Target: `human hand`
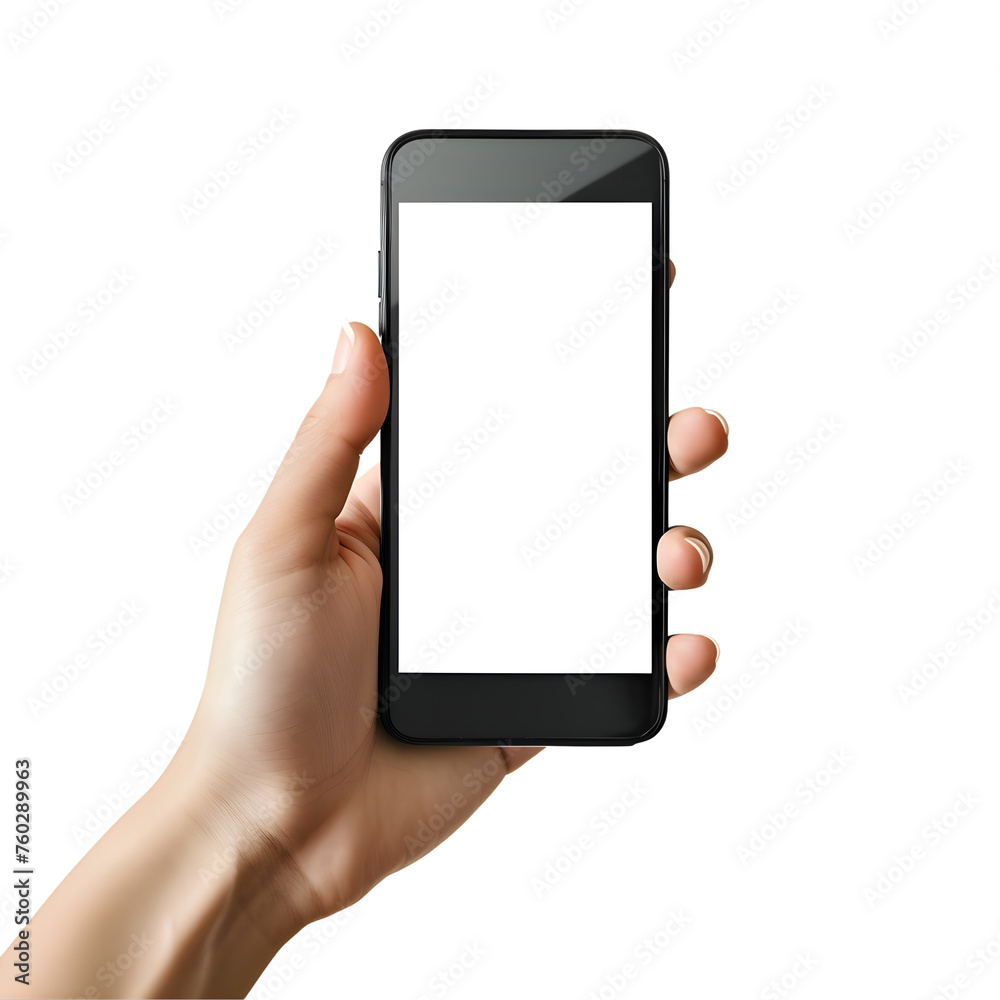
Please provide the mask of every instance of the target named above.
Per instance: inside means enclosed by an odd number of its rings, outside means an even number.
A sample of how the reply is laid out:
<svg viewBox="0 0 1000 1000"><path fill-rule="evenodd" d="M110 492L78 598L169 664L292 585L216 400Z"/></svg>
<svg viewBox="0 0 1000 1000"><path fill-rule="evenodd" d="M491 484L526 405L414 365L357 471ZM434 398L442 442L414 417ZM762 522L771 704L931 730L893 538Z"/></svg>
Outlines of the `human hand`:
<svg viewBox="0 0 1000 1000"><path fill-rule="evenodd" d="M375 436L387 412L389 388L385 358L377 336L363 324L344 325L325 388L305 419L257 512L235 546L222 597L205 688L189 732L164 774L89 852L32 920L37 969L28 996L232 996L246 993L281 946L304 925L352 904L386 876L429 852L465 821L505 777L541 748L412 746L394 741L377 723L377 655L382 577L379 561L379 469L355 479L361 453ZM699 471L726 451L728 429L720 415L695 407L676 413L667 427L671 480ZM660 576L674 590L701 586L710 571L712 555L707 538L690 527L676 526L661 537L656 555ZM665 653L670 698L689 692L711 675L718 653L713 641L702 635L671 636Z"/></svg>
<svg viewBox="0 0 1000 1000"><path fill-rule="evenodd" d="M211 784L212 811L235 833L279 845L297 874L294 904L303 924L351 904L384 877L426 853L453 832L510 773L540 748L486 747L418 747L395 742L376 723L378 623L382 576L379 560L379 475L377 467L354 481L361 452L377 433L387 411L390 387L380 341L368 327L357 323L343 327L326 387L307 416L260 507L236 545L224 589L205 691L177 765L190 764ZM726 451L728 428L721 416L694 406L673 415L668 432L671 480L701 470ZM674 590L704 584L713 559L707 538L692 528L677 525L661 538L656 556L661 579ZM719 652L705 636L679 635L670 638L666 653L671 698L699 686L712 672ZM433 817L438 830L428 837L427 820Z"/></svg>
<svg viewBox="0 0 1000 1000"><path fill-rule="evenodd" d="M342 330L327 385L307 416L260 507L236 545L226 581L204 694L178 762L190 762L211 784L219 816L246 826L242 836L278 844L297 873L294 904L303 924L352 904L386 875L409 864L444 840L474 812L504 777L539 751L535 747L418 747L395 742L376 723L379 602L383 580L379 559L379 475L377 466L354 482L360 454L380 428L388 405L388 376L380 342L369 328L357 322ZM693 406L674 415L667 430L671 480L699 471L726 452L729 429L720 415ZM659 540L657 563L662 580L674 590L702 586L711 567L712 553L707 537L692 528L676 525ZM670 698L693 690L713 672L719 650L706 636L676 635L669 640L666 659ZM453 815L442 825L440 807L447 802ZM437 830L429 835L426 821L433 816Z"/></svg>

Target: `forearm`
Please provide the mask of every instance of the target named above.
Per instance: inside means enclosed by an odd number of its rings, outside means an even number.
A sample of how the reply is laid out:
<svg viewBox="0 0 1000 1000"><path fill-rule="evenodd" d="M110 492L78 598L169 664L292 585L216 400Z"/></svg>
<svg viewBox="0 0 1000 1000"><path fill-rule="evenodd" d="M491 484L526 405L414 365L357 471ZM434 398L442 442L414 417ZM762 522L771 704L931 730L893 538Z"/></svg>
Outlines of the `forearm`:
<svg viewBox="0 0 1000 1000"><path fill-rule="evenodd" d="M31 965L28 987L15 983L14 946L4 955L3 975L8 981L0 994L30 997L232 997L245 995L281 945L299 929L301 920L287 901L296 897L294 870L277 844L222 814L193 769L177 758L158 782L92 849L59 886L29 924Z"/></svg>

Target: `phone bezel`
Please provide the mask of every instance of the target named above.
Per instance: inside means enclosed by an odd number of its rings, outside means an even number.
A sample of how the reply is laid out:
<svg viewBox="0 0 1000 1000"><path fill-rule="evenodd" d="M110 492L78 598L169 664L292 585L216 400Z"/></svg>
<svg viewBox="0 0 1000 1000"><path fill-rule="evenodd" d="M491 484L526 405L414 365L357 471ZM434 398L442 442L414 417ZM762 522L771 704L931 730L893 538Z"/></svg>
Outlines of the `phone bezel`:
<svg viewBox="0 0 1000 1000"><path fill-rule="evenodd" d="M666 402L668 367L668 162L662 147L650 135L632 130L434 130L414 130L398 137L388 148L382 163L379 325L392 387L389 411L381 432L381 559L383 570L379 647L379 715L387 731L399 741L436 745L628 745L651 738L662 728L668 708L664 659L667 636L666 588L659 579L655 560L656 544L667 526ZM571 692L565 674L399 673L398 668L398 407L397 402L398 252L395 240L399 201L519 201L507 196L514 191L540 191L542 182L551 177L551 164L577 143L590 148L604 142L601 152L624 150L609 143L641 143L655 154L658 178L652 178L652 158L646 154L639 176L615 177L614 171L569 193L576 200L653 202L651 246L655 266L652 283L652 507L650 545L651 598L653 602L652 671L644 674L595 674ZM413 151L427 150L415 171L443 149L456 149L453 140L463 144L455 153L439 157L434 171L422 171L420 185L405 186L416 174L393 177L393 163L407 144L424 142ZM520 174L496 163L508 140L541 140L516 147ZM504 140L482 144L477 153L468 140ZM585 192L600 185L599 198ZM492 170L489 188L480 180ZM610 190L629 197L605 197Z"/></svg>

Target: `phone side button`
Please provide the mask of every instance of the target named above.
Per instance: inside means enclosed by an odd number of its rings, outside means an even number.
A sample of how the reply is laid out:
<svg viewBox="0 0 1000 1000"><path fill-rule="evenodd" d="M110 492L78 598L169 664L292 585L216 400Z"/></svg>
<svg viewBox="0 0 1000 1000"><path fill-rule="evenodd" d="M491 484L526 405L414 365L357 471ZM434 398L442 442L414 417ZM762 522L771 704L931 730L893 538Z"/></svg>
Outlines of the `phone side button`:
<svg viewBox="0 0 1000 1000"><path fill-rule="evenodd" d="M383 294L382 285L381 253L380 249L378 252L378 298L381 299Z"/></svg>

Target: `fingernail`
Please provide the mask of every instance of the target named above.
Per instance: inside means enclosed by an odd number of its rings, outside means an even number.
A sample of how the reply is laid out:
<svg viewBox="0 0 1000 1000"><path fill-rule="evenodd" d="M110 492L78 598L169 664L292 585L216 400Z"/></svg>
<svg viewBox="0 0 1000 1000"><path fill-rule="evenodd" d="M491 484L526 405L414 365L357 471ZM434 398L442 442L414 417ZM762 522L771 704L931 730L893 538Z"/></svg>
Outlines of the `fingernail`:
<svg viewBox="0 0 1000 1000"><path fill-rule="evenodd" d="M684 540L694 547L701 557L703 572L707 572L709 566L711 561L711 555L705 543L699 539L687 536Z"/></svg>
<svg viewBox="0 0 1000 1000"><path fill-rule="evenodd" d="M344 320L341 328L332 363L332 374L341 374L346 367L355 343L355 335L349 322Z"/></svg>
<svg viewBox="0 0 1000 1000"><path fill-rule="evenodd" d="M710 636L705 636L712 641L716 648L716 653L715 662L717 663L721 655L721 648L718 642L714 637Z"/></svg>
<svg viewBox="0 0 1000 1000"><path fill-rule="evenodd" d="M726 420L721 413L711 409L703 408L708 413L716 417L721 423L728 438L729 435L729 426Z"/></svg>

